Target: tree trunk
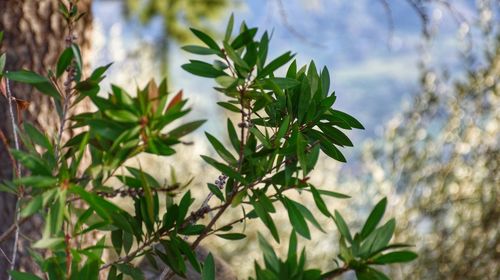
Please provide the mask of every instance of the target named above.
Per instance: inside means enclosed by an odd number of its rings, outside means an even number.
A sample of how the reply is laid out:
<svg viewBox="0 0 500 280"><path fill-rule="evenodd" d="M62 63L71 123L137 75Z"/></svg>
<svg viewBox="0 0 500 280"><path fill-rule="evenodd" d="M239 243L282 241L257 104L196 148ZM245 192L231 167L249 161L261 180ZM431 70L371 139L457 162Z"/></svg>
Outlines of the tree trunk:
<svg viewBox="0 0 500 280"><path fill-rule="evenodd" d="M0 31L4 31L4 38L1 51L7 53L6 71L17 71L24 68L34 71L42 75L46 75L49 69L54 69L59 55L65 47L65 39L68 34L63 17L58 13L58 0L0 0ZM51 135L56 133L59 122L56 116L54 105L49 98L26 85L11 83L12 95L30 102L30 106L23 114L23 120L31 122ZM21 236L18 244L19 252L17 264L17 268L26 271L38 271L27 250L30 240L27 238L39 238L42 224L40 218L35 217L24 223L21 229ZM87 12L85 16L80 20L76 28L77 41L80 45L84 59L90 51L91 7L91 0L79 0L79 11ZM14 217L16 197L0 191L0 236L14 223ZM9 260L12 256L13 242L13 234L0 244L0 248L5 254L0 253L0 279L7 279L7 272L10 268ZM12 180L12 163L9 158L5 144L0 142L0 180ZM5 98L0 97L0 129L8 139L9 143L13 143L12 138L12 131ZM79 106L78 111L89 110L89 102L83 101Z"/></svg>

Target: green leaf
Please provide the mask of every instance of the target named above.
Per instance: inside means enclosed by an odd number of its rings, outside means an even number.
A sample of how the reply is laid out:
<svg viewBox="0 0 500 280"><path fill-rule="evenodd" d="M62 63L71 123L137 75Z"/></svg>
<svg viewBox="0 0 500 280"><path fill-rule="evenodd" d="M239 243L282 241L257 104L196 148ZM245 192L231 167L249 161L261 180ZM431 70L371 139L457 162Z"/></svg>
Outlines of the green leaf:
<svg viewBox="0 0 500 280"><path fill-rule="evenodd" d="M236 151L239 151L240 147L240 141L238 137L237 133L233 124L231 120L228 117L227 121L227 125L228 135L231 143L233 147Z"/></svg>
<svg viewBox="0 0 500 280"><path fill-rule="evenodd" d="M274 89L272 85L273 84L270 84L271 81L280 88L283 89L289 89L297 86L300 84L297 80L289 78L281 78L277 77L279 78L269 78L259 81L259 82L263 87L264 89L268 89L272 90Z"/></svg>
<svg viewBox="0 0 500 280"><path fill-rule="evenodd" d="M241 111L242 110L233 104L226 102L217 102L218 105L228 110L236 113L240 113Z"/></svg>
<svg viewBox="0 0 500 280"><path fill-rule="evenodd" d="M303 215L293 202L289 199L285 197L284 196L282 201L287 210L290 222L297 233L298 233L307 239L310 239L310 232L306 222Z"/></svg>
<svg viewBox="0 0 500 280"><path fill-rule="evenodd" d="M203 32L199 30L192 28L190 28L190 29L196 37L197 37L209 47L214 50L216 51L220 51L220 47L217 44L210 36Z"/></svg>
<svg viewBox="0 0 500 280"><path fill-rule="evenodd" d="M27 217L32 215L42 208L43 206L43 197L42 195L38 195L34 197L33 197L25 207L23 207L20 213L21 217Z"/></svg>
<svg viewBox="0 0 500 280"><path fill-rule="evenodd" d="M52 146L50 142L47 137L43 134L36 128L32 125L26 122L24 125L24 130L28 135L33 142L50 151L52 151Z"/></svg>
<svg viewBox="0 0 500 280"><path fill-rule="evenodd" d="M41 92L54 98L59 101L60 97L60 94L49 81L48 79L35 73L31 71L25 70L21 70L16 72L9 72L4 75L11 80L24 83L30 84L32 85Z"/></svg>
<svg viewBox="0 0 500 280"><path fill-rule="evenodd" d="M208 63L202 61L194 60L190 60L190 63L182 65L181 67L185 70L190 73L201 77L214 78L221 76L226 74L222 71L217 69L212 65Z"/></svg>
<svg viewBox="0 0 500 280"><path fill-rule="evenodd" d="M283 120L274 139L275 145L285 136L288 131L290 120L290 115L286 115L283 119Z"/></svg>
<svg viewBox="0 0 500 280"><path fill-rule="evenodd" d="M287 63L295 56L290 53L292 52L286 52L286 53L273 60L258 73L258 77L265 77L272 73L279 68Z"/></svg>
<svg viewBox="0 0 500 280"><path fill-rule="evenodd" d="M365 257L369 257L375 254L388 245L389 242L394 232L395 228L395 219L393 218L387 222L387 223L373 231L364 241L361 246L359 255Z"/></svg>
<svg viewBox="0 0 500 280"><path fill-rule="evenodd" d="M226 234L215 234L219 237L224 238L222 239L235 240L240 240L245 238L246 236L245 234L239 233L228 233Z"/></svg>
<svg viewBox="0 0 500 280"><path fill-rule="evenodd" d="M384 197L383 199L379 201L370 214L365 223L362 229L360 234L362 239L365 239L377 226L381 220L385 212L386 207L387 203L387 199Z"/></svg>
<svg viewBox="0 0 500 280"><path fill-rule="evenodd" d="M337 198L344 199L351 198L350 196L340 193L326 190L318 189L317 190L321 195L325 195Z"/></svg>
<svg viewBox="0 0 500 280"><path fill-rule="evenodd" d="M201 126L207 120L199 120L191 122L182 125L170 131L167 135L169 137L175 138L176 139L186 135L192 132Z"/></svg>
<svg viewBox="0 0 500 280"><path fill-rule="evenodd" d="M383 273L373 268L369 267L364 267L364 268L357 270L356 271L356 276L358 280L390 280L390 278Z"/></svg>
<svg viewBox="0 0 500 280"><path fill-rule="evenodd" d="M291 200L293 203L301 213L305 219L306 219L311 223L318 229L323 232L325 232L319 223L311 212L303 205L299 203L292 200Z"/></svg>
<svg viewBox="0 0 500 280"><path fill-rule="evenodd" d="M335 144L344 146L348 146L352 147L354 145L353 144L350 140L343 132L336 128L330 125L326 124L318 124L319 128L323 131L328 138L332 140Z"/></svg>
<svg viewBox="0 0 500 280"><path fill-rule="evenodd" d="M235 171L235 170L228 166L218 162L211 158L207 156L200 156L204 159L203 160L217 169L224 174L244 184L246 183L246 180L242 177L240 173Z"/></svg>
<svg viewBox="0 0 500 280"><path fill-rule="evenodd" d="M44 77L39 75L34 72L26 70L19 70L21 71L5 73L7 74L5 75L11 80L20 82L25 83L32 84L48 82L48 80Z"/></svg>
<svg viewBox="0 0 500 280"><path fill-rule="evenodd" d="M177 220L177 226L183 225L182 224L183 222L193 201L190 191L187 191L184 195L179 203L178 213Z"/></svg>
<svg viewBox="0 0 500 280"><path fill-rule="evenodd" d="M121 263L123 264L116 264L112 265L114 266L125 275L129 275L132 279L137 280L141 280L145 279L143 274L141 270L137 268L132 267L130 264L125 264Z"/></svg>
<svg viewBox="0 0 500 280"><path fill-rule="evenodd" d="M332 144L328 141L321 141L320 143L320 147L323 152L328 156L338 161L342 162L346 162L346 160L345 158L338 148L337 148Z"/></svg>
<svg viewBox="0 0 500 280"><path fill-rule="evenodd" d="M80 76L82 72L83 66L81 54L79 46L77 44L73 43L71 46L73 53L74 58L77 66L78 71L78 75ZM80 78L75 79L78 81Z"/></svg>
<svg viewBox="0 0 500 280"><path fill-rule="evenodd" d="M59 245L64 243L64 238L60 237L61 238L43 238L32 244L33 249L34 248L43 249L47 248L48 249L54 248Z"/></svg>
<svg viewBox="0 0 500 280"><path fill-rule="evenodd" d="M218 198L222 201L226 201L225 200L224 196L222 192L216 185L209 183L208 182L208 187L211 192L212 193Z"/></svg>
<svg viewBox="0 0 500 280"><path fill-rule="evenodd" d="M269 41L269 37L267 32L264 32L264 33L261 38L258 50L257 59L257 66L259 71L264 67L268 52Z"/></svg>
<svg viewBox="0 0 500 280"><path fill-rule="evenodd" d="M247 29L245 30L237 36L231 44L231 47L235 50L237 50L242 47L253 41L253 39L258 29L256 28L250 28L252 29Z"/></svg>
<svg viewBox="0 0 500 280"><path fill-rule="evenodd" d="M229 19L226 29L224 39L225 41L229 41L230 40L233 29L234 23L234 14L232 13Z"/></svg>
<svg viewBox="0 0 500 280"><path fill-rule="evenodd" d="M250 128L250 132L267 148L271 148L272 146L270 142L269 141L268 137L267 137L254 126Z"/></svg>
<svg viewBox="0 0 500 280"><path fill-rule="evenodd" d="M279 243L279 235L276 227L270 215L264 208L259 201L255 201L250 195L250 199L257 215L270 231L274 239Z"/></svg>
<svg viewBox="0 0 500 280"><path fill-rule="evenodd" d="M34 175L36 176L28 176L19 178L14 180L14 184L19 185L27 186L37 188L41 188L54 187L58 184L58 179L53 177L45 176L40 176Z"/></svg>
<svg viewBox="0 0 500 280"><path fill-rule="evenodd" d="M179 234L188 235L199 235L204 231L206 227L204 225L198 224L194 224L196 225L190 225L183 229L179 231Z"/></svg>
<svg viewBox="0 0 500 280"><path fill-rule="evenodd" d="M238 66L242 68L247 71L251 68L248 65L236 52L227 42L223 42L225 51L230 59Z"/></svg>
<svg viewBox="0 0 500 280"><path fill-rule="evenodd" d="M56 68L56 77L60 77L70 65L74 56L73 51L71 47L68 47L63 51L59 57Z"/></svg>
<svg viewBox="0 0 500 280"><path fill-rule="evenodd" d="M320 211L321 212L327 217L331 217L332 216L327 207L325 203L317 189L314 186L310 185L310 190L312 194L316 205Z"/></svg>
<svg viewBox="0 0 500 280"><path fill-rule="evenodd" d="M336 110L331 110L332 115L341 119L348 123L351 127L357 128L360 129L364 129L363 125L357 120L353 117L349 115L346 113Z"/></svg>
<svg viewBox="0 0 500 280"><path fill-rule="evenodd" d="M125 110L106 110L104 113L110 118L115 121L119 122L132 123L136 123L139 121L139 117L133 113L129 111Z"/></svg>
<svg viewBox="0 0 500 280"><path fill-rule="evenodd" d="M230 76L224 75L216 78L215 81L221 86L225 88L228 88L232 86L237 82L237 78L232 77Z"/></svg>
<svg viewBox="0 0 500 280"><path fill-rule="evenodd" d="M292 230L289 241L289 245L288 249L287 258L288 261L293 261L295 265L294 266L296 265L295 262L297 251L297 237L296 232Z"/></svg>
<svg viewBox="0 0 500 280"><path fill-rule="evenodd" d="M202 275L202 279L205 280L215 280L215 266L214 259L211 253L209 253L204 262L203 266Z"/></svg>
<svg viewBox="0 0 500 280"><path fill-rule="evenodd" d="M262 235L261 235L259 231L258 235L258 239L259 245L263 253L265 262L266 262L266 267L268 263L270 267L276 269L279 267L280 261L276 255L275 251Z"/></svg>
<svg viewBox="0 0 500 280"><path fill-rule="evenodd" d="M117 254L120 255L123 243L123 231L121 230L115 230L111 232L111 240L114 248Z"/></svg>
<svg viewBox="0 0 500 280"><path fill-rule="evenodd" d="M0 55L0 75L2 75L3 74L6 62L6 54L4 53Z"/></svg>
<svg viewBox="0 0 500 280"><path fill-rule="evenodd" d="M42 280L44 279L40 278L37 276L30 273L25 272L13 271L9 271L9 273L12 277L15 280Z"/></svg>
<svg viewBox="0 0 500 280"><path fill-rule="evenodd" d="M52 176L52 172L45 161L38 157L18 150L11 150L11 153L21 164L32 172L32 174L39 175L48 176L46 177Z"/></svg>
<svg viewBox="0 0 500 280"><path fill-rule="evenodd" d="M419 256L415 253L410 251L398 251L396 252L392 252L378 256L373 261L373 263L378 264L383 264L398 263L409 262L414 260Z"/></svg>
<svg viewBox="0 0 500 280"><path fill-rule="evenodd" d="M334 220L337 227L342 236L350 243L352 243L353 240L351 234L347 225L345 221L341 215L336 209L334 215L335 215Z"/></svg>
<svg viewBox="0 0 500 280"><path fill-rule="evenodd" d="M109 64L102 66L98 67L94 70L88 80L99 81L104 77L102 77L103 75L112 64L113 63L109 63Z"/></svg>
<svg viewBox="0 0 500 280"><path fill-rule="evenodd" d="M182 49L190 53L201 55L207 55L220 54L220 51L219 51L209 48L193 45L186 45L188 46L183 46Z"/></svg>

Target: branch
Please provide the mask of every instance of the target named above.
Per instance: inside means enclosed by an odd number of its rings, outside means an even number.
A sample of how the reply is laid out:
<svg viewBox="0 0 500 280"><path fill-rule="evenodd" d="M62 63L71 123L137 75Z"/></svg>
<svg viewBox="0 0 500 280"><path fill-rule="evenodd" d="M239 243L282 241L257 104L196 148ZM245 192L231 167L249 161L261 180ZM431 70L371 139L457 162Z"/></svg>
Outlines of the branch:
<svg viewBox="0 0 500 280"><path fill-rule="evenodd" d="M322 279L332 279L337 277L350 270L350 268L346 266L340 268L338 268L326 273L321 276Z"/></svg>
<svg viewBox="0 0 500 280"><path fill-rule="evenodd" d="M8 239L11 234L15 231L17 227L18 226L20 226L26 222L28 219L29 221L29 217L25 217L21 219L18 222L17 226L16 225L15 223L13 224L4 232L2 234L0 237L0 244L4 241Z"/></svg>
<svg viewBox="0 0 500 280"><path fill-rule="evenodd" d="M15 269L18 250L18 246L20 227L19 229L20 209L20 201L24 195L24 191L22 186L20 186L15 208L14 229L15 233L13 249L10 271ZM15 149L20 151L20 146L18 137L17 132L17 127L15 123L15 119L13 109L12 101L14 98L11 92L9 80L10 79L6 78L6 87L8 102L9 111L9 115L11 122L13 134ZM21 175L21 166L18 161L17 168L14 166L15 172L15 177L20 179ZM9 273L9 280L13 278Z"/></svg>

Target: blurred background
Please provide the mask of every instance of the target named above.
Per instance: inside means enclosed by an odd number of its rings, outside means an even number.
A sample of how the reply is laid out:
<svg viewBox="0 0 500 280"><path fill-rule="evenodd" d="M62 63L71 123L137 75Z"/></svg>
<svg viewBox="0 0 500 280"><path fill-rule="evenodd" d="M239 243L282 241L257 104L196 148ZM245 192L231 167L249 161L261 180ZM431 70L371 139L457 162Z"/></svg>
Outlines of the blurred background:
<svg viewBox="0 0 500 280"><path fill-rule="evenodd" d="M350 195L348 200L333 199L328 201L330 209L339 209L351 224L361 226L373 205L383 196L389 197L389 215L397 217L398 241L414 244L420 256L416 262L387 271L396 279L500 279L500 78L500 5L498 1L468 1L312 0L212 0L208 1L186 0L94 0L92 4L93 24L91 59L93 67L113 62L106 82L122 85L132 93L137 86L143 87L151 77L168 77L171 91L184 90L193 110L187 119L208 118L203 130L222 137L227 116L214 102L222 97L213 90L214 82L191 76L179 67L192 57L178 48L187 42L196 42L189 32L189 26L206 31L221 39L227 19L233 12L237 23L244 20L248 25L273 32L270 55L274 56L289 50L297 53L297 60L302 65L313 59L319 67L325 65L330 69L337 98L336 107L358 118L367 127L365 131L348 132L356 147L344 151L348 161L345 165L323 158L312 176L318 186ZM206 183L218 175L202 164L199 155L212 153L201 131L191 136L195 146L181 147L177 155L167 159L149 157L140 159L142 165L148 165L148 171L165 180L172 180L171 170L175 170L179 181L195 177L191 188L200 198L207 194ZM255 241L257 229L267 230L257 220L240 227L250 238L241 241L229 242L213 238L204 243L219 256L227 260L242 278L250 277L254 259L260 260ZM326 233L315 231L311 241L301 240L314 266L325 268L334 266L332 259L338 254L336 230L332 220L321 219ZM286 214L274 216L279 224L288 224ZM316 209L311 198L301 198L303 203ZM279 252L286 249L282 245L274 244Z"/></svg>

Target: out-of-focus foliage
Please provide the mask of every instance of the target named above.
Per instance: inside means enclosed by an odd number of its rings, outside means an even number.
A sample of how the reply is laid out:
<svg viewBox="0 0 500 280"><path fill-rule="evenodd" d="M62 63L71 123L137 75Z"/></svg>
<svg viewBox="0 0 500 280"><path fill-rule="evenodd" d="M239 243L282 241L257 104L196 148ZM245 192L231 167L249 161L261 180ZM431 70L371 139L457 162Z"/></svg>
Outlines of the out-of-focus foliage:
<svg viewBox="0 0 500 280"><path fill-rule="evenodd" d="M208 20L212 20L220 16L222 11L228 6L228 0L206 0L202 1L196 0L127 0L126 4L128 15L138 15L141 22L146 23L156 16L163 17L164 29L168 37L182 43L194 38L187 28L190 26L199 26Z"/></svg>
<svg viewBox="0 0 500 280"><path fill-rule="evenodd" d="M484 45L475 43L475 47L483 47L481 60L466 59L466 66L465 76L451 80L438 72L427 69L423 73L423 91L416 96L410 108L388 124L384 140L370 146L365 154L365 161L374 176L374 184L392 186L401 196L396 215L400 221L408 220L401 227L400 238L416 244L421 257L410 266L406 266L404 275L413 275L414 279L500 279L500 136L500 37L498 33L498 21L493 18L483 33ZM487 14L491 17L491 9Z"/></svg>

